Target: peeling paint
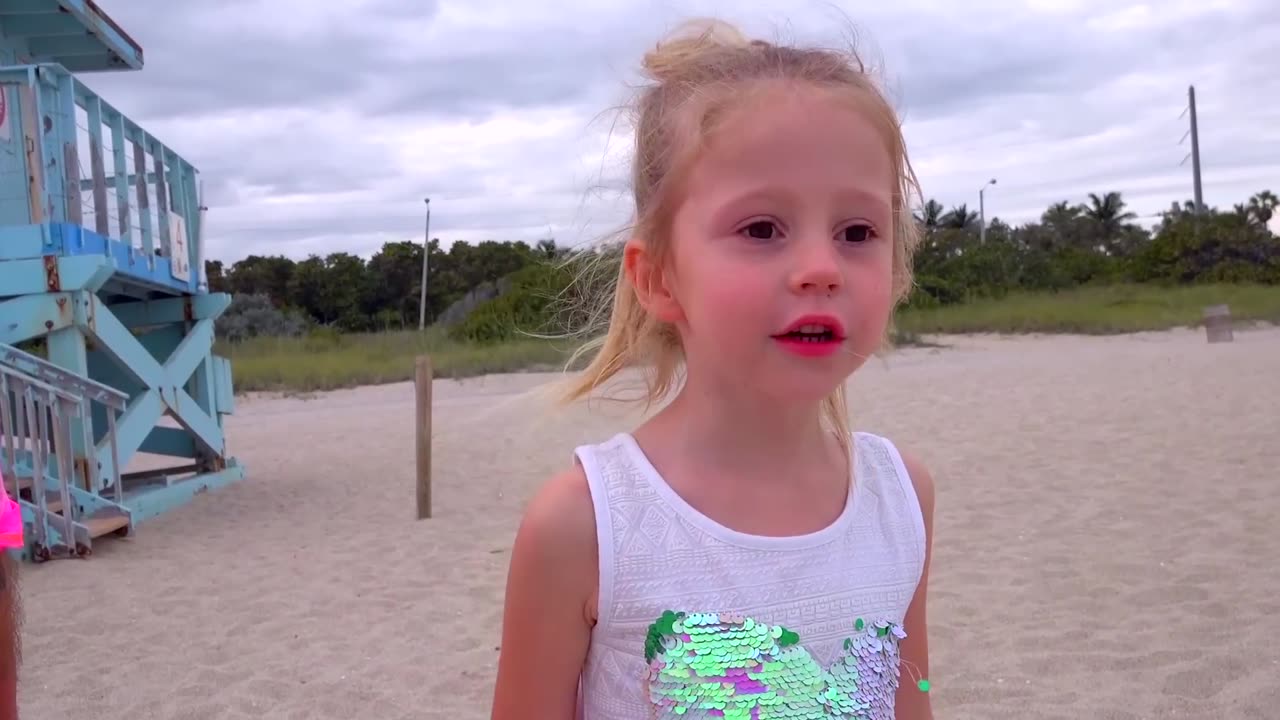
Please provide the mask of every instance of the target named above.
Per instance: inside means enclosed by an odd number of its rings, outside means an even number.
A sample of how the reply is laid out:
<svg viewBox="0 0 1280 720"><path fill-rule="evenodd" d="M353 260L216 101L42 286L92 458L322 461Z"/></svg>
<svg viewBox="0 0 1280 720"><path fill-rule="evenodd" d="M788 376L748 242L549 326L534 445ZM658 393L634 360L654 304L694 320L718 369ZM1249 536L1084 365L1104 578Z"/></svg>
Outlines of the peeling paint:
<svg viewBox="0 0 1280 720"><path fill-rule="evenodd" d="M55 255L43 255L43 263L46 280L46 287L48 292L59 292L61 289L60 277L58 267L58 257Z"/></svg>

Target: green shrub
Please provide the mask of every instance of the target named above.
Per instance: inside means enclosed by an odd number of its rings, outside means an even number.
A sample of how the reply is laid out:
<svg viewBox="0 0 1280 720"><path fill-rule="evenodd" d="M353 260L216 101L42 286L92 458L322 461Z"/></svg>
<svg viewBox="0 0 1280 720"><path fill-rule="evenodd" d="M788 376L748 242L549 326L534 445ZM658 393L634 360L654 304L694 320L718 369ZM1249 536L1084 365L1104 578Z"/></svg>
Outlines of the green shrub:
<svg viewBox="0 0 1280 720"><path fill-rule="evenodd" d="M234 294L230 307L215 321L216 336L233 343L260 336L279 337L292 337L301 335L306 331L309 324L305 316L294 310L277 308L268 295L261 293Z"/></svg>
<svg viewBox="0 0 1280 720"><path fill-rule="evenodd" d="M467 318L450 330L450 337L455 340L483 343L492 343L514 339L523 335L554 335L567 330L563 322L572 308L574 299L577 295L573 284L574 276L571 266L547 263L534 263L510 275L510 286L506 292L477 306Z"/></svg>

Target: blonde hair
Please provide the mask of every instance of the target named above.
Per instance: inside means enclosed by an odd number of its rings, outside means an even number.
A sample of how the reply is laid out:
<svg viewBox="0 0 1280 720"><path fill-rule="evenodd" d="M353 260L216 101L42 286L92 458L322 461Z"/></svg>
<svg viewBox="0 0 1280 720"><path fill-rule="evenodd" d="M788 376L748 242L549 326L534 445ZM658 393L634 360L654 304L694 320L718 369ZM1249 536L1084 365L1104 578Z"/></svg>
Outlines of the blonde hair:
<svg viewBox="0 0 1280 720"><path fill-rule="evenodd" d="M734 102L740 102L746 86L766 81L782 81L834 91L853 100L880 130L897 173L891 204L894 217L892 290L895 304L906 298L912 283L911 259L920 237L911 213L911 198L919 195L919 187L909 161L897 115L855 52L795 48L747 38L733 26L713 19L689 22L644 56L643 67L651 83L643 86L632 108L635 144L631 175L635 214L630 231L659 263L669 252L670 225L687 172L716 124ZM671 392L682 365L683 351L677 331L645 312L619 260L610 305L607 332L580 347L568 364L573 367L584 355L595 352L588 364L564 387L563 401L572 402L589 396L628 365L647 368L646 390L642 398L647 406ZM848 437L848 413L843 384L823 403L823 416L844 439ZM596 253L594 261L617 255ZM887 333L881 348L889 346Z"/></svg>

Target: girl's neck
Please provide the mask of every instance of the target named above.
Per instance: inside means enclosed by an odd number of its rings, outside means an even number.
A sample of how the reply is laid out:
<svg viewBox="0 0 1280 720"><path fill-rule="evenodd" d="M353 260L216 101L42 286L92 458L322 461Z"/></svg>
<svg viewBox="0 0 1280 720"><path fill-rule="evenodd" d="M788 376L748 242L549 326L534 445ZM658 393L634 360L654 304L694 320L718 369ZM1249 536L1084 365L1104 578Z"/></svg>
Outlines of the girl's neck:
<svg viewBox="0 0 1280 720"><path fill-rule="evenodd" d="M764 398L740 392L726 392L687 383L654 421L666 445L693 466L708 471L712 468L743 481L773 482L790 480L799 476L825 475L828 468L845 463L839 440L823 426L820 405L781 406Z"/></svg>

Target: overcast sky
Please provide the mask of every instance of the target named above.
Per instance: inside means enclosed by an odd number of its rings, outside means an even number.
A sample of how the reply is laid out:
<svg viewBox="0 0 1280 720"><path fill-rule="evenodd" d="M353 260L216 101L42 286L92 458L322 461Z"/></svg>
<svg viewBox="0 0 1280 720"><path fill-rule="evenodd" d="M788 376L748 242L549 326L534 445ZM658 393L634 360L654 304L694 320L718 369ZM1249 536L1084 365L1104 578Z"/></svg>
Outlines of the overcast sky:
<svg viewBox="0 0 1280 720"><path fill-rule="evenodd" d="M252 253L301 257L343 250L369 257L384 241L422 238L424 195L432 197L432 235L445 241L553 237L568 246L603 236L626 221L625 166L629 135L609 111L625 100L641 53L683 17L712 14L769 37L839 43L852 19L904 116L910 150L927 196L977 209L979 187L992 176L999 184L986 192L988 215L1015 222L1034 219L1050 201L1085 201L1088 192L1121 191L1136 212L1149 215L1193 194L1184 111L1189 83L1197 87L1205 201L1226 207L1265 187L1280 192L1280 3L1275 0L1162 0L1145 3L1104 0L741 0L302 0L98 0L145 49L144 71L82 76L88 84L201 169L206 191L208 256L232 262Z"/></svg>

